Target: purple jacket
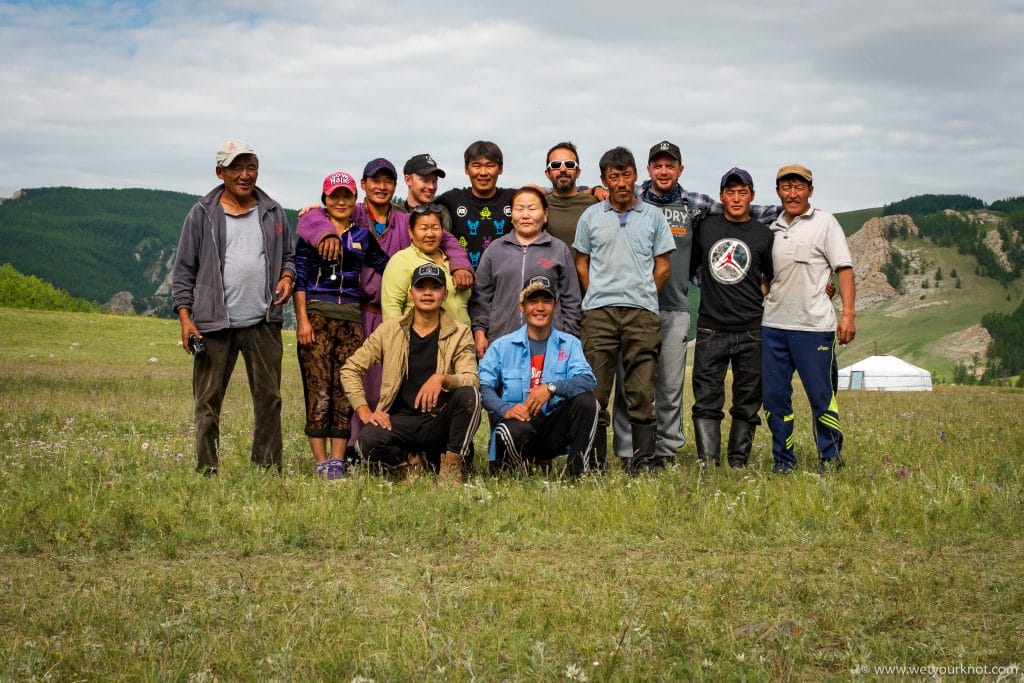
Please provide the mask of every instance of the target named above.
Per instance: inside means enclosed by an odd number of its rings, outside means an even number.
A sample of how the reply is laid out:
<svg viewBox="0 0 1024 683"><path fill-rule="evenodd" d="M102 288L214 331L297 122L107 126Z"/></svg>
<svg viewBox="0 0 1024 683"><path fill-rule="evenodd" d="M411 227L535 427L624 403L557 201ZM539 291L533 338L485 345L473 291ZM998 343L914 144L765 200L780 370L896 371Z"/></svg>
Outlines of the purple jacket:
<svg viewBox="0 0 1024 683"><path fill-rule="evenodd" d="M361 273L365 270L382 274L389 258L367 229L358 225L352 225L341 237L342 253L340 259L332 262L325 261L313 246L300 237L296 243L295 258L296 277L295 291L306 291L307 299L335 303L364 303L360 286ZM315 215L323 211L312 211L299 218L299 229Z"/></svg>
<svg viewBox="0 0 1024 683"><path fill-rule="evenodd" d="M409 214L394 208L389 212L387 231L376 239L384 252L390 256L411 245L408 229ZM309 211L302 219L312 215L312 220L306 221L300 220L296 232L297 236L315 247L323 237L336 231L323 211ZM448 258L452 271L463 269L472 270L468 255L455 236L444 229L441 247ZM360 286L365 295L362 300L379 306L380 301L381 276L371 268L363 267ZM363 202L355 206L352 218L353 224L366 228L373 234L373 221Z"/></svg>

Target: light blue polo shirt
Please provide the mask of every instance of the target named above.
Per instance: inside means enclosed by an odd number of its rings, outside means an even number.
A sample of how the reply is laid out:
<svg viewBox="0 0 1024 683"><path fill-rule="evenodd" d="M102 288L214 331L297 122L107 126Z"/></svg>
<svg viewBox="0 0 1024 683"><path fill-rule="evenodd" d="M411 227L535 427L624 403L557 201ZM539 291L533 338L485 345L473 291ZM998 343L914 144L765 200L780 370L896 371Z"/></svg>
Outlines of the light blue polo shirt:
<svg viewBox="0 0 1024 683"><path fill-rule="evenodd" d="M585 210L579 221L573 247L578 252L589 255L589 286L581 304L584 311L610 306L642 308L657 314L659 310L657 290L653 278L654 257L675 251L675 243L668 222L660 209L636 199L632 207L621 214L606 200Z"/></svg>

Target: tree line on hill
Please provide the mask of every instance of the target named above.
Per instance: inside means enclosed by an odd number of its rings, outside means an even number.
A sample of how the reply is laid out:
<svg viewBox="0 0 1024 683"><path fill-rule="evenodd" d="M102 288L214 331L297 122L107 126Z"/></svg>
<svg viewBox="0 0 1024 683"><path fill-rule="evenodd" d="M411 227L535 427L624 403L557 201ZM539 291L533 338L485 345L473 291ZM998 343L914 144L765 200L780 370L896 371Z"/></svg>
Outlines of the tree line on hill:
<svg viewBox="0 0 1024 683"><path fill-rule="evenodd" d="M883 216L909 214L919 229L919 235L942 247L955 247L959 253L973 256L977 262L976 274L994 279L1006 286L1020 277L1024 269L1024 252L1020 236L1024 234L1024 195L995 201L987 206L981 199L962 194L952 195L927 194L908 198L886 205L883 209ZM1019 343L1024 337L1024 301L1013 314L990 313L983 316L981 322L993 338L988 351L988 363L980 379L968 363L958 363L954 371L954 381L958 383L1002 383L1024 372L1024 347ZM898 289L909 264L899 250L891 247L888 262L882 271L892 286ZM995 224L972 221L960 215L946 213L947 208L961 213L985 209L1005 213L1005 222ZM997 230L1008 265L1009 271L1001 265L996 255L985 242L988 231ZM887 228L886 239L908 238L907 226L895 224ZM951 272L959 287L960 278ZM1018 377L1017 384L1022 385L1022 377Z"/></svg>
<svg viewBox="0 0 1024 683"><path fill-rule="evenodd" d="M186 193L141 189L106 189L98 190L63 187L24 189L16 197L0 203L0 254L20 272L35 275L76 296L103 303L119 292L127 291L133 294L135 311L171 316L169 297L153 296L167 275L185 215L200 197ZM294 227L295 211L286 211Z"/></svg>
<svg viewBox="0 0 1024 683"><path fill-rule="evenodd" d="M0 307L42 310L81 312L98 312L101 308L95 303L71 296L68 292L55 287L50 283L33 276L23 274L9 264L4 263L0 265Z"/></svg>

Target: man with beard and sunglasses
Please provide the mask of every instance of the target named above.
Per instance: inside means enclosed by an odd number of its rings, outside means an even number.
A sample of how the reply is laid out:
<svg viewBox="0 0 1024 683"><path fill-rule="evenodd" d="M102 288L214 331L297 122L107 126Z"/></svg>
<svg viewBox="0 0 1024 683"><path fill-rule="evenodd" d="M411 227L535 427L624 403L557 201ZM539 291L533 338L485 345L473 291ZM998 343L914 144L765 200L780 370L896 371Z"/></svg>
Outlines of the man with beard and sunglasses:
<svg viewBox="0 0 1024 683"><path fill-rule="evenodd" d="M558 142L548 151L546 163L545 174L551 184L552 188L547 197L549 212L547 231L553 236L570 245L574 242L578 222L583 212L590 206L597 203L599 199L595 194L595 187L588 190L580 190L577 185L581 170L577 148L572 142Z"/></svg>

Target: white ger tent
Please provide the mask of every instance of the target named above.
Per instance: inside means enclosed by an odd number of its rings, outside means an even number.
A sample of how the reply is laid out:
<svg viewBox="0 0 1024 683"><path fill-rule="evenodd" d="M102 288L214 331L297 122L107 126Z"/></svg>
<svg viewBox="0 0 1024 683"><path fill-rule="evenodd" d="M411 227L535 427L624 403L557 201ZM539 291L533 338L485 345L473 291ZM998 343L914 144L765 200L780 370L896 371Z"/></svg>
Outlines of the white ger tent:
<svg viewBox="0 0 1024 683"><path fill-rule="evenodd" d="M874 355L845 368L840 369L838 373L838 389L900 391L932 391L931 375L928 371L893 356L883 355Z"/></svg>

